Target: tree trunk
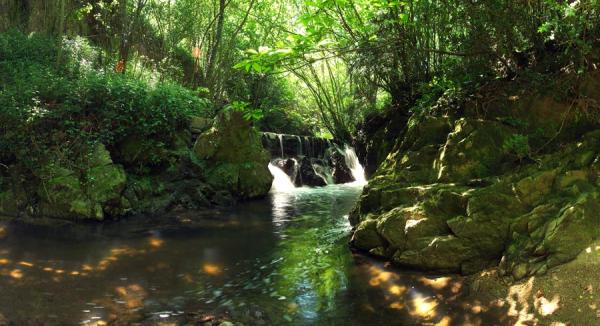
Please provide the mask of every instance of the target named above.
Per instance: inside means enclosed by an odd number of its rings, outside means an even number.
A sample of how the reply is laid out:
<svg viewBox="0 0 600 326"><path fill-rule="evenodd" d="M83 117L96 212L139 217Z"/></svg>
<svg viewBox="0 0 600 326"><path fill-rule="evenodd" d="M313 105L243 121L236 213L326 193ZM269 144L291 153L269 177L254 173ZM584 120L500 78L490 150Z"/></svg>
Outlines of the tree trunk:
<svg viewBox="0 0 600 326"><path fill-rule="evenodd" d="M214 40L213 45L211 49L209 58L206 69L206 80L208 88L212 91L214 91L214 71L216 64L217 56L221 42L222 42L223 32L225 13L225 6L226 8L225 0L219 0L219 8L218 17Z"/></svg>

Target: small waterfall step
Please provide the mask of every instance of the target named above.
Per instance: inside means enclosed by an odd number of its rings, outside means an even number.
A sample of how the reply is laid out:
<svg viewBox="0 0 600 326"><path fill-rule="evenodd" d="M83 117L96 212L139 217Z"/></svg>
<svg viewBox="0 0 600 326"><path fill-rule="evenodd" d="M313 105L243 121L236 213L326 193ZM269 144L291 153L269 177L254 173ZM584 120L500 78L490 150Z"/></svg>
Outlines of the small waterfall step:
<svg viewBox="0 0 600 326"><path fill-rule="evenodd" d="M273 157L283 158L305 156L313 158L324 158L327 150L335 143L329 139L306 136L293 135L289 134L281 134L269 132L262 132L262 141L263 147L269 151Z"/></svg>
<svg viewBox="0 0 600 326"><path fill-rule="evenodd" d="M272 158L269 168L275 179L273 186L273 191L289 191L290 182L294 187L306 186L324 186L330 184L334 184L355 182L362 184L366 183L364 171L353 148L341 145L331 139L265 132L261 134L263 146L271 153Z"/></svg>

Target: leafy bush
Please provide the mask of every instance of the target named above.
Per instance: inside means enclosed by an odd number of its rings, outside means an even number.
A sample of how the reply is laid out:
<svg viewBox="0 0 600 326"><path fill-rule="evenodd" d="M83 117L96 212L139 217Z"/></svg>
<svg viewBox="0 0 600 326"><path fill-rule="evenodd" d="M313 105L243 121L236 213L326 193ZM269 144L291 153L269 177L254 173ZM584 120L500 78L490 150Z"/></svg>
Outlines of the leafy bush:
<svg viewBox="0 0 600 326"><path fill-rule="evenodd" d="M521 160L529 156L531 152L531 149L529 143L529 138L527 135L519 134L513 134L510 138L506 139L503 145L504 151L515 156L520 160Z"/></svg>
<svg viewBox="0 0 600 326"><path fill-rule="evenodd" d="M174 84L160 83L153 85L122 75L95 69L91 61L97 51L80 40L65 42L66 46L61 49L55 40L35 33L28 37L15 32L0 34L0 162L6 165L17 162L34 171L48 160L59 161L67 166L76 167L85 156L85 151L94 148L94 144L101 142L111 149L130 135L138 136L153 146L165 146L175 132L185 126L190 115L206 115L210 104L208 100L197 97L193 92Z"/></svg>

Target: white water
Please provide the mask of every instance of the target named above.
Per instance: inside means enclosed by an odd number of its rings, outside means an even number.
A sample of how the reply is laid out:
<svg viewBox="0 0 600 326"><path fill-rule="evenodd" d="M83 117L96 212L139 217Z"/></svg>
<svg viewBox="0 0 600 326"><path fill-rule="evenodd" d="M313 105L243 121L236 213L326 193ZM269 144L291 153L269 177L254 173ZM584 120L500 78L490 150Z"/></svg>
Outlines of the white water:
<svg viewBox="0 0 600 326"><path fill-rule="evenodd" d="M344 151L344 155L346 164L349 168L356 183L361 184L366 184L367 182L364 169L360 163L355 151L352 147L346 146Z"/></svg>
<svg viewBox="0 0 600 326"><path fill-rule="evenodd" d="M317 176L324 180L327 185L334 184L334 182L332 174L329 168L329 167L316 164L312 165L313 170Z"/></svg>
<svg viewBox="0 0 600 326"><path fill-rule="evenodd" d="M269 163L268 167L270 171L274 178L270 192L290 192L296 188L289 176L281 169L271 163Z"/></svg>
<svg viewBox="0 0 600 326"><path fill-rule="evenodd" d="M283 141L283 135L281 134L277 134L279 141L280 144L281 158L284 158L284 154Z"/></svg>

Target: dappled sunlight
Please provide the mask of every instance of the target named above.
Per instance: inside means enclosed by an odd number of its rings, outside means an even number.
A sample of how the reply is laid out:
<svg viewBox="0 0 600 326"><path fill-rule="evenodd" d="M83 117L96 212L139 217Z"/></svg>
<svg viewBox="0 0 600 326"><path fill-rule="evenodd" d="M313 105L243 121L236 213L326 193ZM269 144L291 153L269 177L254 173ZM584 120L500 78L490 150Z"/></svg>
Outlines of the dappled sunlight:
<svg viewBox="0 0 600 326"><path fill-rule="evenodd" d="M164 244L164 240L161 239L157 237L150 237L148 241L151 247L156 249L162 247Z"/></svg>
<svg viewBox="0 0 600 326"><path fill-rule="evenodd" d="M417 294L410 302L408 306L410 314L424 319L431 319L437 316L436 309L439 304L439 302L433 298L429 297L424 297L419 294Z"/></svg>
<svg viewBox="0 0 600 326"><path fill-rule="evenodd" d="M132 309L143 307L143 303L148 294L143 287L138 284L132 284L127 286L121 286L116 288L115 291L120 298L124 301L127 308Z"/></svg>
<svg viewBox="0 0 600 326"><path fill-rule="evenodd" d="M371 276L369 283L372 286L379 286L384 283L391 282L398 280L399 276L396 274L385 270L385 269L373 265L369 267L369 272Z"/></svg>
<svg viewBox="0 0 600 326"><path fill-rule="evenodd" d="M508 296L506 297L509 307L508 315L516 318L515 325L526 325L529 323L535 323L536 319L533 313L530 312L530 305L528 299L530 298L535 278L536 277L531 277L528 281L523 284L514 285L510 287Z"/></svg>
<svg viewBox="0 0 600 326"><path fill-rule="evenodd" d="M206 263L202 265L202 271L207 274L214 276L218 275L222 273L222 271L221 267L215 264L210 263Z"/></svg>
<svg viewBox="0 0 600 326"><path fill-rule="evenodd" d="M558 308L559 310L560 296L556 295L551 299L553 300L548 300L548 299L542 296L536 298L534 302L534 305L540 315L545 316L547 316L553 314Z"/></svg>
<svg viewBox="0 0 600 326"><path fill-rule="evenodd" d="M4 258L0 258L0 266L4 267L0 272L0 276L5 276L16 280L20 280L24 278L25 270L29 270L33 273L28 274L32 280L39 279L41 275L48 275L48 278L54 282L61 282L65 280L65 277L77 278L89 276L93 272L101 272L105 271L113 264L117 262L124 257L132 257L136 255L147 253L146 249L135 249L126 247L117 247L110 250L108 255L99 259L97 263L89 263L83 264L78 268L56 267L47 261L37 264L31 261L21 260L13 263L10 259Z"/></svg>
<svg viewBox="0 0 600 326"><path fill-rule="evenodd" d="M429 278L425 277L422 277L418 279L421 283L435 289L440 290L448 286L452 280L450 277Z"/></svg>
<svg viewBox="0 0 600 326"><path fill-rule="evenodd" d="M399 310L404 308L404 304L401 302L395 301L397 302L392 302L389 306L389 308Z"/></svg>
<svg viewBox="0 0 600 326"><path fill-rule="evenodd" d="M17 263L20 265L26 267L33 267L34 265L35 264L25 261L21 261Z"/></svg>
<svg viewBox="0 0 600 326"><path fill-rule="evenodd" d="M407 289L405 286L393 285L388 288L388 292L391 294L399 296L404 295L402 294L406 293Z"/></svg>
<svg viewBox="0 0 600 326"><path fill-rule="evenodd" d="M13 269L9 274L9 276L15 279L22 279L23 277L23 271L19 269Z"/></svg>
<svg viewBox="0 0 600 326"><path fill-rule="evenodd" d="M452 321L452 318L448 316L444 316L436 323L432 325L437 326L450 326Z"/></svg>

